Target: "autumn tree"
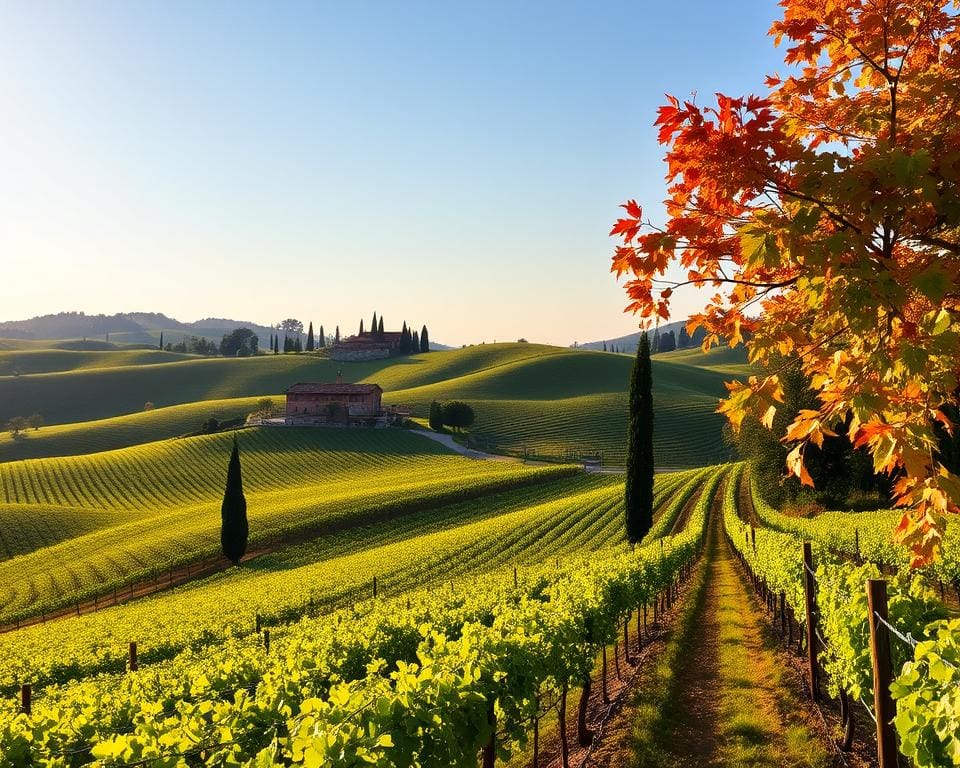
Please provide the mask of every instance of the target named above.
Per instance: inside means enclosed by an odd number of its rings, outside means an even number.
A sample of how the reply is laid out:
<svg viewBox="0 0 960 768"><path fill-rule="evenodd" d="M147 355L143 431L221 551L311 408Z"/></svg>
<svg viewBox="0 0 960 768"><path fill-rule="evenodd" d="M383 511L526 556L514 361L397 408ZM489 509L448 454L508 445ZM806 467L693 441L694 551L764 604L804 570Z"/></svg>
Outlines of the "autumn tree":
<svg viewBox="0 0 960 768"><path fill-rule="evenodd" d="M960 21L948 0L782 0L783 16L770 27L776 45L785 44L786 74L766 77L766 94L735 97L719 94L710 106L668 97L656 120L667 165L666 221L653 223L632 199L610 233L623 239L613 258L612 271L627 278L628 309L649 321L669 318L672 292L685 285L713 288L713 297L688 326L706 328L706 348L724 338L734 347L749 333L750 362L766 365L775 357L796 361L817 396L814 407L802 409L786 431L787 470L808 485L813 483L803 461L806 449L842 428L853 445L869 450L875 470L895 476L896 501L906 509L897 529L898 539L913 549L915 566L937 556L947 514L960 511L960 479L941 462L937 452L937 427L953 431L960 362ZM721 407L735 429L750 412L769 428L783 398L779 371L728 384L729 394ZM677 263L686 271L682 280L667 279L667 269Z"/></svg>

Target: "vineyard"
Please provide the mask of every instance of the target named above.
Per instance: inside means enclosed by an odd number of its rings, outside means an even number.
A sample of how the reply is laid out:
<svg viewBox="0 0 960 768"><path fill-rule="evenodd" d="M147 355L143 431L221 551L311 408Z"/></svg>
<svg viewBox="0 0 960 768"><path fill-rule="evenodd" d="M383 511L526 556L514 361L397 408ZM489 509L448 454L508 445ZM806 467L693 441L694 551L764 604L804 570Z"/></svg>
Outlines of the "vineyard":
<svg viewBox="0 0 960 768"><path fill-rule="evenodd" d="M402 743L426 765L468 765L491 736L488 701L496 690L496 751L502 755L525 743L541 702L565 696L589 672L596 650L617 638L626 618L674 582L699 550L711 501L724 473L705 470L659 480L657 526L648 544L632 552L618 544L621 486L615 479L578 477L557 502L525 504L520 491L486 519L371 548L369 563L395 597L382 593L331 615L319 599L326 581L322 571L275 571L260 592L264 613L231 632L213 617L237 615L222 602L240 591L229 578L176 593L63 623L20 631L2 649L7 691L24 678L24 665L46 658L26 673L39 688L45 681L65 683L33 699L29 718L8 707L0 731L0 747L15 763L67 754L122 764L188 751L212 761L253 759L264 748L298 761L351 765L355 755L379 752L397 763L406 761L396 750ZM151 644L166 644L164 657L124 675L108 657L112 629L122 671L127 649L120 639L139 629L140 664ZM442 715L412 741L404 723L420 711ZM306 567L353 574L360 562L337 563L335 559ZM259 575L244 574L243 592L250 594ZM418 560L424 567L404 584L400 580ZM269 654L255 624L270 631ZM311 586L315 593L290 594L297 584ZM424 554L447 562L432 570ZM598 549L590 557L583 554L586 541ZM167 627L155 624L164 615L172 616ZM428 589L432 571L439 588ZM505 681L499 669L514 671Z"/></svg>
<svg viewBox="0 0 960 768"><path fill-rule="evenodd" d="M163 440L196 431L207 418L233 419L252 412L261 396L272 396L279 404L284 389L294 381L333 380L342 368L346 379L375 381L385 388L385 403L410 407L416 416L426 417L431 400L465 399L471 401L478 416L473 435L486 446L555 457L570 453L602 455L606 464L623 464L622 434L625 428L625 393L632 357L526 344L492 344L395 360L340 364L309 355L284 355L239 359L191 359L163 364L104 366L16 377L0 375L0 423L15 415L43 414L47 425L16 439L0 434L0 461L70 455L110 450ZM663 467L689 467L729 459L721 438L722 418L713 411L731 371L744 369L726 349L713 354L671 353L654 359L658 416L662 427L655 450ZM134 353L105 352L72 354L127 355ZM143 412L147 400L156 408Z"/></svg>
<svg viewBox="0 0 960 768"><path fill-rule="evenodd" d="M844 734L841 748L849 749L854 739L854 708L862 706L877 727L878 752L908 756L918 766L960 765L960 620L945 601L947 587L960 594L960 564L956 556L956 526L948 530L947 548L941 560L927 570L909 570L905 553L889 542L894 513L829 513L810 520L792 519L767 507L750 488L745 487L739 498L749 500L743 507L731 495L724 506L723 517L727 537L743 562L785 641L803 651L808 659L809 690L816 700L822 689L839 700Z"/></svg>
<svg viewBox="0 0 960 768"><path fill-rule="evenodd" d="M398 516L384 526L360 522L256 559L255 567L224 572L129 604L0 635L0 688L7 698L0 717L0 747L16 766L69 756L72 764L130 765L169 759L220 763L350 765L362 760L385 764L468 765L529 753L534 734L578 707L575 696L590 696L587 676L601 674L597 655L624 635L626 649L644 636L640 615L687 575L702 547L710 516L720 523L788 648L809 657L802 543L812 541L815 690L873 712L873 669L865 581L887 578L892 670L898 748L922 767L948 765L956 745L960 623L933 586L957 564L949 558L928 573L907 574L900 551L882 544L891 513L829 513L813 519L790 518L762 503L743 464L657 476L655 526L634 552L621 543L622 481L616 476L564 475ZM31 684L30 715L17 711L16 694L27 681ZM137 642L136 671L130 670L132 639Z"/></svg>
<svg viewBox="0 0 960 768"><path fill-rule="evenodd" d="M219 552L219 509L224 469L232 436L221 434L147 445L103 454L0 464L0 508L10 525L2 534L8 560L0 562L0 622L7 623L118 590L136 580L158 580L173 568L215 555ZM292 429L245 431L240 435L254 546L298 536L322 534L523 485L569 476L571 467L536 467L475 461L452 455L436 444L409 433ZM54 508L62 511L60 528L42 524Z"/></svg>

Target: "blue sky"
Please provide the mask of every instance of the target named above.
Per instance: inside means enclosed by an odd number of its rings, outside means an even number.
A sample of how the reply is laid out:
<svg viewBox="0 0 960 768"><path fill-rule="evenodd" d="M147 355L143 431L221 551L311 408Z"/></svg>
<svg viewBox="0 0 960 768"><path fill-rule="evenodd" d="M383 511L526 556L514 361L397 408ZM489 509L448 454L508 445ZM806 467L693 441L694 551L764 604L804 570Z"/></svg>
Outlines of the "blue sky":
<svg viewBox="0 0 960 768"><path fill-rule="evenodd" d="M392 324L427 322L433 339L453 344L518 338L561 344L613 337L637 328L623 312L624 296L608 269L613 243L606 235L623 199L635 197L655 214L664 195L663 166L652 123L664 95L762 92L764 74L784 67L766 32L778 10L772 0L607 3L471 2L62 2L0 2L0 310L0 321L67 309L90 312L161 311L184 320L221 315L268 323L289 317L350 328L376 310Z"/></svg>

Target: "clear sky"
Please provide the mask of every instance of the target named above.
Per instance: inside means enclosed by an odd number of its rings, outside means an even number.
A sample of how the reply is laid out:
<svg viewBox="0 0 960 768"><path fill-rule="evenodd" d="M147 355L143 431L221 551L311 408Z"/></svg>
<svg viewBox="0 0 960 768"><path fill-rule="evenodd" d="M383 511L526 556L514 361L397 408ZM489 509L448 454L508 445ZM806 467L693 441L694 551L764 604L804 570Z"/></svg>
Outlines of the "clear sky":
<svg viewBox="0 0 960 768"><path fill-rule="evenodd" d="M654 213L664 196L663 166L652 123L664 95L763 92L763 74L784 67L766 32L778 12L774 0L675 0L671 2L395 1L236 2L0 0L0 321L59 311L158 311L187 321L215 315L272 324L286 317L349 328L378 310L390 325L427 322L433 339L450 344L517 339L563 344L615 337L636 330L636 320L622 313L625 296L608 270L613 243L606 235L623 199L635 197Z"/></svg>

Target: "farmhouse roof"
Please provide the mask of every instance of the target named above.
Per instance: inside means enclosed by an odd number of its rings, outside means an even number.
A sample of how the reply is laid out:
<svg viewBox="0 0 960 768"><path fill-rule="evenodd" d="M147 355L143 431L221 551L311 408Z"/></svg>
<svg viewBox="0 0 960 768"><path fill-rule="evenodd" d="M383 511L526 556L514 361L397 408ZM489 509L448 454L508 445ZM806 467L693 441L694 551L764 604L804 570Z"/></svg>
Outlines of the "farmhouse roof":
<svg viewBox="0 0 960 768"><path fill-rule="evenodd" d="M286 389L286 394L325 394L332 395L355 394L370 394L376 391L383 391L379 385L375 384L355 384L333 383L297 383Z"/></svg>

